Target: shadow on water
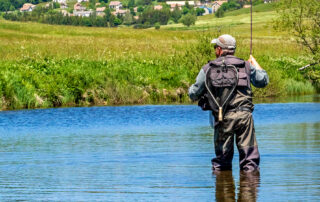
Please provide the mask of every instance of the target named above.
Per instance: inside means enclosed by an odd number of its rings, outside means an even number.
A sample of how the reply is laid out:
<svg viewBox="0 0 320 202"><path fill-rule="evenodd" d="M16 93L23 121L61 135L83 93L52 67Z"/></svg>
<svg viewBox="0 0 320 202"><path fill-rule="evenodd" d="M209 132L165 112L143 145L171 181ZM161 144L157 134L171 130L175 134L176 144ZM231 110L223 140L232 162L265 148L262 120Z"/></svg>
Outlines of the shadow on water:
<svg viewBox="0 0 320 202"><path fill-rule="evenodd" d="M230 202L235 201L252 202L257 201L258 195L258 189L260 185L260 172L240 172L239 177L239 182L237 188L236 186L232 171L222 171L220 172L214 172L213 174L216 180L215 187L215 196L217 202L222 202L226 201Z"/></svg>

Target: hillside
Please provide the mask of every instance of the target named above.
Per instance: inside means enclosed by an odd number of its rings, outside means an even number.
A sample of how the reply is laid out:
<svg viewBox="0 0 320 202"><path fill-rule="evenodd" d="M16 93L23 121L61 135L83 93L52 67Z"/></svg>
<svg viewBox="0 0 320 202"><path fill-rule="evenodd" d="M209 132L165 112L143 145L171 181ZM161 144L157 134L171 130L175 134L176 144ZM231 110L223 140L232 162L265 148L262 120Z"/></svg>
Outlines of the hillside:
<svg viewBox="0 0 320 202"><path fill-rule="evenodd" d="M129 28L100 28L61 26L57 26L34 23L25 23L0 20L0 92L2 109L11 109L45 107L132 104L163 103L190 103L187 94L187 89L194 81L201 66L214 57L213 50L209 43L212 38L224 33L229 33L235 36L237 40L237 56L244 58L249 58L249 41L250 37L249 20L249 13L232 16L228 16L218 19L212 16L199 17L196 25L187 29L181 25L175 25L161 26L160 30L149 29L145 30L136 30ZM271 84L266 89L253 89L257 97L313 93L316 89L295 69L306 64L307 58L299 53L305 50L296 44L295 40L284 33L277 33L272 28L272 18L276 14L272 11L254 13L254 55L258 61L267 71L270 77Z"/></svg>

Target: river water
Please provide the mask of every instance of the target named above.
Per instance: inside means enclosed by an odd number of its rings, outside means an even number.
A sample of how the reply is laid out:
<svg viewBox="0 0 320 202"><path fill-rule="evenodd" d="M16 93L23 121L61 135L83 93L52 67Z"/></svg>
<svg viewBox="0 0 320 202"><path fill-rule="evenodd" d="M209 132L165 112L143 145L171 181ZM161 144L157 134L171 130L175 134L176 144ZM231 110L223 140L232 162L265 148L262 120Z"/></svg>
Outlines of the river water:
<svg viewBox="0 0 320 202"><path fill-rule="evenodd" d="M7 111L0 112L0 201L138 201L320 201L320 103L276 103L272 104L256 104L254 115L257 138L261 155L261 172L248 175L239 173L238 154L236 150L233 162L233 172L212 173L210 160L214 157L213 136L208 120L208 112L204 112L194 105L127 106L115 107L67 108L33 110Z"/></svg>

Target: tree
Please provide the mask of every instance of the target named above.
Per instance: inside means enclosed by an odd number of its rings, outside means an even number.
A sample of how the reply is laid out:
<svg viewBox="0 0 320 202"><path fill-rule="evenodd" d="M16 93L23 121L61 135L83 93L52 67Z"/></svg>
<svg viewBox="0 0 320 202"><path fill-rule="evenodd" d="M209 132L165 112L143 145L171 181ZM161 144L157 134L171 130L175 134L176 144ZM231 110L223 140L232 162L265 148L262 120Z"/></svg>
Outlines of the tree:
<svg viewBox="0 0 320 202"><path fill-rule="evenodd" d="M307 48L309 56L311 54L311 59L310 63L320 63L320 0L281 0L278 5L277 11L279 15L275 22L275 28L288 31L294 36L295 36L298 42ZM309 68L307 75L314 83L320 87L320 70L319 65Z"/></svg>
<svg viewBox="0 0 320 202"><path fill-rule="evenodd" d="M113 22L115 27L116 26L121 25L122 24L122 20L120 18L116 17L115 18Z"/></svg>
<svg viewBox="0 0 320 202"><path fill-rule="evenodd" d="M11 2L10 4L9 0L2 0L4 1L0 1L0 11L9 11L10 10Z"/></svg>
<svg viewBox="0 0 320 202"><path fill-rule="evenodd" d="M123 19L123 24L128 25L128 26L132 24L133 22L133 15L128 11L125 15Z"/></svg>
<svg viewBox="0 0 320 202"><path fill-rule="evenodd" d="M128 6L129 8L133 8L135 5L135 0L129 0Z"/></svg>
<svg viewBox="0 0 320 202"><path fill-rule="evenodd" d="M206 11L202 8L196 8L196 15L198 16L202 16L205 12Z"/></svg>
<svg viewBox="0 0 320 202"><path fill-rule="evenodd" d="M224 10L221 8L220 7L217 11L216 13L215 11L215 16L219 18L222 18L224 15Z"/></svg>
<svg viewBox="0 0 320 202"><path fill-rule="evenodd" d="M141 6L140 5L137 9L138 12L143 12L144 10L145 9Z"/></svg>
<svg viewBox="0 0 320 202"><path fill-rule="evenodd" d="M155 24L155 29L158 29L156 30L160 29L160 23L158 22L156 23Z"/></svg>
<svg viewBox="0 0 320 202"><path fill-rule="evenodd" d="M174 10L172 11L171 16L171 17L175 23L179 23L178 22L182 15L182 13L178 7L176 6Z"/></svg>
<svg viewBox="0 0 320 202"><path fill-rule="evenodd" d="M134 8L132 7L129 9L132 16L136 16L136 13L134 12Z"/></svg>
<svg viewBox="0 0 320 202"><path fill-rule="evenodd" d="M293 34L298 40L298 42L307 47L310 52L314 57L317 62L320 62L320 0L283 0L280 1L277 9L279 16L276 22L276 28L286 30Z"/></svg>
<svg viewBox="0 0 320 202"><path fill-rule="evenodd" d="M106 21L110 21L110 18L112 14L111 15L111 11L108 7L106 10L105 8L104 14L105 12L105 17Z"/></svg>
<svg viewBox="0 0 320 202"><path fill-rule="evenodd" d="M197 17L196 16L191 14L186 14L188 15L184 15L180 20L180 22L186 26L194 25L196 21Z"/></svg>

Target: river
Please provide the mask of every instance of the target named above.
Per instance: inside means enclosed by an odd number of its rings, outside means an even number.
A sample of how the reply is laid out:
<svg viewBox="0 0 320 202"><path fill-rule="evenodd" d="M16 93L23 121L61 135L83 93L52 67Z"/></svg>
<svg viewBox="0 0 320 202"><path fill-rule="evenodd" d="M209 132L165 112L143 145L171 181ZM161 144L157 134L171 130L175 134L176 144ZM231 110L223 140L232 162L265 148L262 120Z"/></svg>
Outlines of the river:
<svg viewBox="0 0 320 202"><path fill-rule="evenodd" d="M236 150L233 162L233 171L216 174L212 173L210 160L214 157L213 136L208 120L208 112L204 112L194 105L158 105L106 107L67 108L9 111L0 112L0 201L11 201L15 200L26 201L320 201L320 103L312 102L302 103L278 103L256 104L254 114L258 144L261 155L261 172L250 175L239 173L238 154Z"/></svg>

